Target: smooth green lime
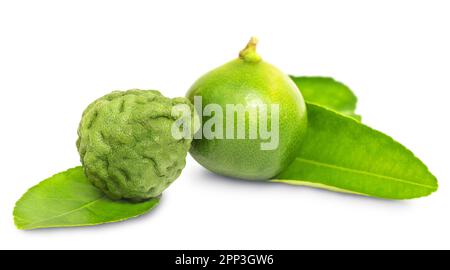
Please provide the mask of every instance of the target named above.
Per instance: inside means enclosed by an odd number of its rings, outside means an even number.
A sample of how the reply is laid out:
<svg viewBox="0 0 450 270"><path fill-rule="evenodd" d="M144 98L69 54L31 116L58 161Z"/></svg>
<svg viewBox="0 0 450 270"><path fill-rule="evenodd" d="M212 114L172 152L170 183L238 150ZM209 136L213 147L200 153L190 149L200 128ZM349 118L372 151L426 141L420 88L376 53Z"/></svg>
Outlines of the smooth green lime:
<svg viewBox="0 0 450 270"><path fill-rule="evenodd" d="M187 96L196 107L197 112L203 113L209 104L217 104L222 108L223 114L213 113L209 116L202 114L203 128L202 133L205 129L205 123L213 117L217 117L219 125L222 123L223 130L227 129L226 123L234 118L234 131L235 139L230 139L225 135L219 138L220 134L212 139L204 138L194 138L190 152L196 161L209 170L222 175L246 179L268 179L278 174L290 164L294 158L307 129L307 121L306 108L303 97L295 84L288 76L272 65L262 60L256 52L256 39L252 38L246 48L240 52L239 58L225 64L205 74L194 83L188 91ZM259 121L259 117L252 117L250 112L245 113L245 139L237 139L239 114L228 114L227 105L235 106L239 104L248 109L257 106L266 105L267 121ZM262 135L260 128L262 123L270 127L276 122L275 115L272 105L278 105L278 128L279 136L268 139ZM262 149L262 143L269 142L273 144L278 139L277 147L270 150ZM258 138L250 138L252 124L256 124L258 128ZM203 98L201 106L195 100L195 96ZM263 114L258 110L258 116Z"/></svg>

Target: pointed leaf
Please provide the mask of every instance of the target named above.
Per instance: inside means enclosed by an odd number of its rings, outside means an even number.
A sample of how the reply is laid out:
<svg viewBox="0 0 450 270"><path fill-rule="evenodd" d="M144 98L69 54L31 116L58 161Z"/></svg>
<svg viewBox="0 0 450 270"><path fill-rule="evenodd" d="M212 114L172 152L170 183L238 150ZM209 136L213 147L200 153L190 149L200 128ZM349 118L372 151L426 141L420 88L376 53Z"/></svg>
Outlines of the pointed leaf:
<svg viewBox="0 0 450 270"><path fill-rule="evenodd" d="M314 104L308 104L308 131L297 158L290 166L272 181L291 184L312 186L339 191L392 199L409 199L428 195L438 189L437 179L430 173L425 165L410 151L387 135L372 129L354 120Z"/></svg>
<svg viewBox="0 0 450 270"><path fill-rule="evenodd" d="M28 190L17 202L14 211L14 221L18 229L30 229L52 227L87 226L123 220L141 215L147 212L159 203L159 198L154 198L144 202L136 203L125 201L113 201L106 197L100 190L93 186L85 176L82 167L77 167L57 174L45 180Z"/></svg>
<svg viewBox="0 0 450 270"><path fill-rule="evenodd" d="M330 109L359 120L361 120L361 116L355 114L356 105L357 103L357 98L348 86L329 77L324 77L290 76L291 78L296 84L300 90L306 102L316 104Z"/></svg>

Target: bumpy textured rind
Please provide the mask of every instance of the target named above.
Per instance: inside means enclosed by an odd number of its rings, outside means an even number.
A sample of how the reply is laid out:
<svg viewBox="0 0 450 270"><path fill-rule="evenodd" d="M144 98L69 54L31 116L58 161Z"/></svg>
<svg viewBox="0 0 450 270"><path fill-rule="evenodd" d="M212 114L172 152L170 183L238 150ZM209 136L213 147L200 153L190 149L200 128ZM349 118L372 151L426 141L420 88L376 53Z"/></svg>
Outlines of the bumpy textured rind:
<svg viewBox="0 0 450 270"><path fill-rule="evenodd" d="M139 201L158 196L178 177L185 166L185 159L192 140L188 138L175 139L171 132L172 125L178 116L172 116L172 107L178 104L186 104L193 111L193 105L185 98L179 98L169 99L156 90L143 90L133 89L126 91L115 91L100 98L89 105L83 113L78 132L77 146L86 176L94 185L102 190L113 199L126 199Z"/></svg>

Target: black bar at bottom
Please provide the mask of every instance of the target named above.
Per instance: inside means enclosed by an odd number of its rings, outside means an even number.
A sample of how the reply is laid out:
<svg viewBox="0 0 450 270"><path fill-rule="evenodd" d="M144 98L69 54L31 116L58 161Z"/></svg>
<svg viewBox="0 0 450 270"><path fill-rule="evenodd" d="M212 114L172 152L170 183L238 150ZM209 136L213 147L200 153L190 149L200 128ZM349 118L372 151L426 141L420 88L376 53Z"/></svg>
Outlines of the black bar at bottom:
<svg viewBox="0 0 450 270"><path fill-rule="evenodd" d="M13 264L15 268L22 266L27 267L41 267L62 269L66 267L84 269L96 267L109 267L129 269L137 268L142 269L156 269L157 266L180 267L194 269L224 269L228 267L245 269L254 267L268 269L308 269L312 266L321 268L325 267L335 268L340 267L361 269L368 267L372 268L377 267L381 268L398 266L404 268L409 265L429 269L432 264L449 257L450 252L446 251L312 251L277 250L191 250L181 251L177 250L121 251L117 250L105 251L75 250L77 251L48 250L44 251L0 251L0 256L4 265L9 259Z"/></svg>

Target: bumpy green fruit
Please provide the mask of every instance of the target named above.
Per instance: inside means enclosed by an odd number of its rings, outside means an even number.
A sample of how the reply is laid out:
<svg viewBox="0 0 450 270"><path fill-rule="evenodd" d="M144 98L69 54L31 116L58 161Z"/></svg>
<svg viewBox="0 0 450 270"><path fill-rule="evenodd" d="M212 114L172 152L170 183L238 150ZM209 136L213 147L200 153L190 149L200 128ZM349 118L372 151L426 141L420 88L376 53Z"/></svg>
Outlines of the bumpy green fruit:
<svg viewBox="0 0 450 270"><path fill-rule="evenodd" d="M196 96L202 97L202 105L200 110L196 107L197 111L205 109L208 104L219 104L225 113L227 104L241 104L247 108L259 104L266 104L268 109L273 104L279 104L279 144L276 149L268 150L261 150L261 143L265 141L260 138L254 139L223 139L217 138L211 139L205 138L193 140L190 153L201 165L214 172L223 175L246 179L269 179L279 173L291 163L295 157L306 131L307 125L306 105L297 87L289 77L272 65L262 60L256 52L256 39L252 38L246 48L240 52L239 58L225 64L205 74L194 83L186 94L193 103ZM258 118L251 118L246 113L246 134L249 134L249 123ZM216 115L225 126L227 113ZM203 123L210 120L212 116L203 116ZM274 120L269 117L269 122Z"/></svg>
<svg viewBox="0 0 450 270"><path fill-rule="evenodd" d="M191 139L176 139L172 136L171 129L172 125L177 118L172 115L172 107L178 104L185 104L193 108L189 101L185 98L178 98L170 99L163 96L157 91L151 90L130 90L126 91L115 91L98 99L88 106L84 112L78 130L77 146L86 175L93 184L102 190L110 197L114 199L128 199L138 201L143 200L160 195L180 174L185 165L185 159L191 143Z"/></svg>

